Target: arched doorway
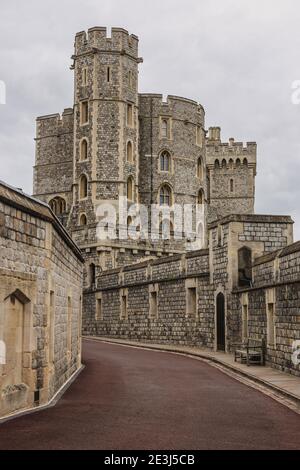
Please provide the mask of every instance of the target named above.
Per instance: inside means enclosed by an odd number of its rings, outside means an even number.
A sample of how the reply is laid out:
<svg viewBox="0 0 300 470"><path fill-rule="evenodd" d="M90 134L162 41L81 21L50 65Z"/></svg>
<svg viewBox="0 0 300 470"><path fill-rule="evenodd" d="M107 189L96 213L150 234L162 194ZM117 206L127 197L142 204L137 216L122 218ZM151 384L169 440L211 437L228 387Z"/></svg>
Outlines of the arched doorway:
<svg viewBox="0 0 300 470"><path fill-rule="evenodd" d="M219 293L217 297L216 319L216 326L217 346L217 350L221 351L225 351L226 349L225 332L225 299L224 294L220 293Z"/></svg>

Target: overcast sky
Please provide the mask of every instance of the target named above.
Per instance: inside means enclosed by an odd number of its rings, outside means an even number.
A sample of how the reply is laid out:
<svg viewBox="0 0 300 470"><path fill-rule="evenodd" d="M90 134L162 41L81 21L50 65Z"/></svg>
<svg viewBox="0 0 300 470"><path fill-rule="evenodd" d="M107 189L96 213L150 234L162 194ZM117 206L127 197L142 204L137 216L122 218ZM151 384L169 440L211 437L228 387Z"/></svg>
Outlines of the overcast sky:
<svg viewBox="0 0 300 470"><path fill-rule="evenodd" d="M140 66L140 91L178 95L197 100L206 108L206 127L219 124L222 128L222 136L225 141L231 136L240 141L258 141L258 174L256 184L256 213L291 214L296 222L294 238L300 239L300 105L292 104L292 83L300 78L300 0L92 0L10 0L6 3L2 0L0 10L0 79L7 84L7 105L0 105L0 179L31 193L34 155L35 116L60 112L66 107L71 107L73 87L70 65L75 33L93 26L123 27L140 37L140 54L145 60Z"/></svg>

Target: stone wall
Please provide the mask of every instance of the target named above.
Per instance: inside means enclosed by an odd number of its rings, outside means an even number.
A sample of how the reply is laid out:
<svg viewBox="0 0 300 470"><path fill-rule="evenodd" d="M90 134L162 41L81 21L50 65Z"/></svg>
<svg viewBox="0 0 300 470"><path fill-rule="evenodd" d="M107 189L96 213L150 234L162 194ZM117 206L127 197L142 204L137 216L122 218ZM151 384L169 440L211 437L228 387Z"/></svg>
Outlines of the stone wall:
<svg viewBox="0 0 300 470"><path fill-rule="evenodd" d="M84 296L84 311L83 330L85 334L140 340L152 342L186 344L217 349L217 297L220 293L224 295L225 302L224 315L224 326L225 334L223 346L225 351L230 352L234 344L242 340L243 306L247 305L249 309L248 331L251 337L260 338L267 334L266 304L271 302L275 294L272 292L274 282L285 285L277 292L280 311L278 315L278 332L276 345L268 348L267 361L273 366L296 372L291 365L291 354L292 340L296 340L299 330L296 308L298 299L298 287L288 287L293 283L300 281L299 275L300 265L300 244L288 245L292 240L292 221L290 217L282 216L244 215L230 215L209 226L209 249L145 261L140 263L98 273L95 288L86 290ZM239 250L247 248L250 252L250 265L252 273L248 288L243 290L240 284ZM196 308L191 310L195 293ZM272 247L281 247L277 251L270 252ZM244 298L244 290L249 297ZM153 307L154 299L157 306Z"/></svg>
<svg viewBox="0 0 300 470"><path fill-rule="evenodd" d="M174 203L181 204L194 203L197 199L199 191L203 189L203 203L206 198L206 171L204 119L205 115L203 107L194 101L174 96L168 96L164 102L162 95L148 94L139 94L140 141L140 201L146 205L159 202L159 190L162 185L167 183L172 190ZM163 151L168 151L171 159L170 171L161 171L160 164L160 156ZM162 119L167 119L169 127L167 136L162 135ZM203 170L200 179L197 173L197 162L201 159ZM199 135L197 140L197 128L199 128Z"/></svg>
<svg viewBox="0 0 300 470"><path fill-rule="evenodd" d="M208 253L206 249L189 254L149 261L119 269L103 272L98 278L95 291L86 291L84 295L84 308L83 333L101 336L123 338L164 343L172 343L213 347L214 337L213 329L214 319L213 288L209 285L208 264ZM188 311L188 289L192 289L195 294L196 301L194 310ZM151 294L156 292L157 307L155 312L151 306ZM127 297L127 309L126 314L122 313L122 298ZM101 308L98 306L100 298Z"/></svg>
<svg viewBox="0 0 300 470"><path fill-rule="evenodd" d="M254 283L253 288L236 293L238 298L237 309L240 319L242 318L242 306L248 303L248 326L249 336L258 339L264 338L267 346L267 361L271 366L294 375L300 376L300 365L294 364L292 360L292 355L294 351L293 345L295 341L300 341L300 243L297 242L269 255L257 258L254 264L253 271ZM274 314L272 323L274 330L274 341L267 330L270 325L267 312L271 304Z"/></svg>
<svg viewBox="0 0 300 470"><path fill-rule="evenodd" d="M37 118L36 145L36 160L34 170L34 175L33 194L42 200L48 203L57 196L62 197L66 203L66 212L69 212L72 204L73 163L73 124L74 118L73 113L73 109L66 109L61 116L58 114L47 116Z"/></svg>
<svg viewBox="0 0 300 470"><path fill-rule="evenodd" d="M1 183L0 191L0 339L6 346L6 363L0 366L0 416L48 402L81 365L81 320L82 258L79 251L47 206Z"/></svg>

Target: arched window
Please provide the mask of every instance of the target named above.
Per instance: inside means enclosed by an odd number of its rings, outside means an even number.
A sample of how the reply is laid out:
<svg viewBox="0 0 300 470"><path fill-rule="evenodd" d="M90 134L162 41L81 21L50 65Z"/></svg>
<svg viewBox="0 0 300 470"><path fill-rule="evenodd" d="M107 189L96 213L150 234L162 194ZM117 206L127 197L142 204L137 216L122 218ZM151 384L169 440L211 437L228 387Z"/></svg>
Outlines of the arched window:
<svg viewBox="0 0 300 470"><path fill-rule="evenodd" d="M218 158L217 160L216 158L215 163L214 165L215 169L219 169L220 168L220 164Z"/></svg>
<svg viewBox="0 0 300 470"><path fill-rule="evenodd" d="M80 217L80 225L82 226L86 226L87 224L87 218L85 214L81 214Z"/></svg>
<svg viewBox="0 0 300 470"><path fill-rule="evenodd" d="M87 159L88 157L88 143L86 139L84 139L81 141L80 148L80 160L82 161Z"/></svg>
<svg viewBox="0 0 300 470"><path fill-rule="evenodd" d="M203 249L205 244L204 241L204 232L203 223L201 222L199 222L197 229L197 239L198 245L200 249Z"/></svg>
<svg viewBox="0 0 300 470"><path fill-rule="evenodd" d="M127 106L127 124L129 127L133 127L133 105L128 103Z"/></svg>
<svg viewBox="0 0 300 470"><path fill-rule="evenodd" d="M234 163L233 159L230 159L229 162L229 168L232 169L233 169L234 165Z"/></svg>
<svg viewBox="0 0 300 470"><path fill-rule="evenodd" d="M165 240L174 239L174 226L172 221L168 218L164 218L164 219L160 221L159 230L160 237Z"/></svg>
<svg viewBox="0 0 300 470"><path fill-rule="evenodd" d="M54 199L50 201L49 204L51 208L51 210L55 213L53 214L57 214L56 199Z"/></svg>
<svg viewBox="0 0 300 470"><path fill-rule="evenodd" d="M52 199L49 203L50 206L55 215L59 216L60 215L64 214L66 211L66 202L63 198L59 197L55 197L57 198Z"/></svg>
<svg viewBox="0 0 300 470"><path fill-rule="evenodd" d="M227 167L227 163L225 159L223 159L222 162L222 168L226 168Z"/></svg>
<svg viewBox="0 0 300 470"><path fill-rule="evenodd" d="M247 286L251 286L252 282L252 254L251 249L247 247L242 247L238 252L238 284L240 287Z"/></svg>
<svg viewBox="0 0 300 470"><path fill-rule="evenodd" d="M81 125L88 123L89 117L89 105L88 101L83 101L85 102L81 102Z"/></svg>
<svg viewBox="0 0 300 470"><path fill-rule="evenodd" d="M200 205L203 205L204 203L204 193L202 189L200 189L198 193L197 203Z"/></svg>
<svg viewBox="0 0 300 470"><path fill-rule="evenodd" d="M96 278L96 267L94 263L91 263L89 266L89 274L88 272L89 278L89 286L91 287L95 286Z"/></svg>
<svg viewBox="0 0 300 470"><path fill-rule="evenodd" d="M130 176L127 181L127 198L129 201L133 201L134 199L134 181L132 177Z"/></svg>
<svg viewBox="0 0 300 470"><path fill-rule="evenodd" d="M170 206L171 204L171 198L172 194L171 190L169 186L165 184L165 185L162 186L160 190L160 205L165 205Z"/></svg>
<svg viewBox="0 0 300 470"><path fill-rule="evenodd" d="M234 191L234 180L232 179L230 179L230 192L233 193Z"/></svg>
<svg viewBox="0 0 300 470"><path fill-rule="evenodd" d="M198 160L197 165L197 176L201 181L203 178L203 165L201 156Z"/></svg>
<svg viewBox="0 0 300 470"><path fill-rule="evenodd" d="M126 149L127 157L127 161L129 162L133 162L133 145L131 141L128 141L127 146L127 151Z"/></svg>
<svg viewBox="0 0 300 470"><path fill-rule="evenodd" d="M236 167L240 167L241 163L241 160L238 158L236 161Z"/></svg>
<svg viewBox="0 0 300 470"><path fill-rule="evenodd" d="M83 199L87 197L88 187L88 183L86 175L82 175L80 178L79 183L79 195L80 199Z"/></svg>
<svg viewBox="0 0 300 470"><path fill-rule="evenodd" d="M168 151L163 151L160 156L160 169L161 171L170 172L171 163L171 159L170 155Z"/></svg>
<svg viewBox="0 0 300 470"><path fill-rule="evenodd" d="M65 213L66 209L66 204L64 199L60 198L58 201L59 213L61 214Z"/></svg>
<svg viewBox="0 0 300 470"><path fill-rule="evenodd" d="M161 135L163 138L167 138L168 136L168 120L166 119L162 119L161 124Z"/></svg>
<svg viewBox="0 0 300 470"><path fill-rule="evenodd" d="M246 168L248 166L248 162L247 158L244 158L243 163L243 164Z"/></svg>

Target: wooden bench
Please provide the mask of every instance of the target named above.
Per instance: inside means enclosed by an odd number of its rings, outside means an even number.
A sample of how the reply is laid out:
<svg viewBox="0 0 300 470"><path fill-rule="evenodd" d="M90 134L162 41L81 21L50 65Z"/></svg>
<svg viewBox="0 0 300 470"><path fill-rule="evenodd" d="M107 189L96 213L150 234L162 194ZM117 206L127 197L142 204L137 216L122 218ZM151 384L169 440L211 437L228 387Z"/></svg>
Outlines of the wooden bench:
<svg viewBox="0 0 300 470"><path fill-rule="evenodd" d="M264 339L258 340L251 338L247 338L244 342L238 345L235 345L236 349L234 351L234 359L236 363L238 359L243 363L243 362L250 366L250 364L256 364L265 365L265 344Z"/></svg>

